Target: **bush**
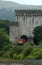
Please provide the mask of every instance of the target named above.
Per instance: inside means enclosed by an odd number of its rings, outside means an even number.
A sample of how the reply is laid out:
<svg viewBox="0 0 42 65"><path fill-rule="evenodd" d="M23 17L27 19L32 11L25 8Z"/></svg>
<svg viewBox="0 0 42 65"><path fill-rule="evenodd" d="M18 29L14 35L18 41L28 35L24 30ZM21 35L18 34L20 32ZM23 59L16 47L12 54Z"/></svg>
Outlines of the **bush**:
<svg viewBox="0 0 42 65"><path fill-rule="evenodd" d="M22 52L23 48L22 46L14 46L13 49L14 53L18 54Z"/></svg>
<svg viewBox="0 0 42 65"><path fill-rule="evenodd" d="M7 34L5 33L3 29L0 29L0 50L2 50L4 45L10 44L9 43L9 38Z"/></svg>
<svg viewBox="0 0 42 65"><path fill-rule="evenodd" d="M15 52L13 55L13 59L17 59L17 54Z"/></svg>
<svg viewBox="0 0 42 65"><path fill-rule="evenodd" d="M31 53L32 49L32 47L27 47L29 48L25 48L22 52L25 56L29 55Z"/></svg>
<svg viewBox="0 0 42 65"><path fill-rule="evenodd" d="M29 55L31 53L32 47L27 47L29 48L24 48L22 52L16 57L20 60L21 60L25 59L27 55Z"/></svg>
<svg viewBox="0 0 42 65"><path fill-rule="evenodd" d="M25 58L23 53L19 53L21 54L17 55L17 59L19 60L23 60Z"/></svg>
<svg viewBox="0 0 42 65"><path fill-rule="evenodd" d="M41 40L38 44L40 45L37 46L42 47L42 41Z"/></svg>
<svg viewBox="0 0 42 65"><path fill-rule="evenodd" d="M3 55L4 58L10 58L10 52L8 51L6 51Z"/></svg>
<svg viewBox="0 0 42 65"><path fill-rule="evenodd" d="M0 51L0 58L2 56L4 52L2 51Z"/></svg>
<svg viewBox="0 0 42 65"><path fill-rule="evenodd" d="M34 43L28 42L23 45L25 49L26 48L32 46L34 46Z"/></svg>
<svg viewBox="0 0 42 65"><path fill-rule="evenodd" d="M42 59L42 49L40 48L33 48L35 49L31 51L33 52L25 58L27 59Z"/></svg>

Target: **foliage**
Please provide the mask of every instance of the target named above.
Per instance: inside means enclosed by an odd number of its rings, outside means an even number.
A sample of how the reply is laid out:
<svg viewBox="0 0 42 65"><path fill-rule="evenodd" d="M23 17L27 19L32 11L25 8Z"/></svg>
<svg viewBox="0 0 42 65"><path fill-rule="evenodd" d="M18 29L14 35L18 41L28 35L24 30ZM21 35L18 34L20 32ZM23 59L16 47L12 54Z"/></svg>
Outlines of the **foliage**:
<svg viewBox="0 0 42 65"><path fill-rule="evenodd" d="M21 60L25 59L27 55L29 55L31 53L32 47L27 47L29 48L24 48L22 52L16 57L20 60Z"/></svg>
<svg viewBox="0 0 42 65"><path fill-rule="evenodd" d="M13 55L13 59L17 59L17 54L15 52Z"/></svg>
<svg viewBox="0 0 42 65"><path fill-rule="evenodd" d="M18 54L22 52L23 48L22 46L14 46L13 51L14 49L14 53Z"/></svg>
<svg viewBox="0 0 42 65"><path fill-rule="evenodd" d="M11 52L7 51L2 55L4 58L10 58L10 53Z"/></svg>
<svg viewBox="0 0 42 65"><path fill-rule="evenodd" d="M36 26L38 27L34 28L33 32L34 36L34 43L38 45L39 42L42 41L42 26Z"/></svg>
<svg viewBox="0 0 42 65"><path fill-rule="evenodd" d="M42 49L40 48L34 48L32 51L32 53L25 58L29 59L42 59Z"/></svg>
<svg viewBox="0 0 42 65"><path fill-rule="evenodd" d="M6 34L2 28L0 30L0 50L1 50L3 46L9 43L9 38L7 34Z"/></svg>
<svg viewBox="0 0 42 65"><path fill-rule="evenodd" d="M37 46L42 47L42 41L41 40L38 44L40 45Z"/></svg>
<svg viewBox="0 0 42 65"><path fill-rule="evenodd" d="M24 48L24 46L17 46L13 45L9 44L11 45L4 46L2 51L0 53L0 57L8 58L20 60L29 59L42 59L42 48L40 47L28 46L30 47Z"/></svg>
<svg viewBox="0 0 42 65"><path fill-rule="evenodd" d="M27 43L24 43L23 47L26 48L32 46L34 46L34 43L29 42L25 42Z"/></svg>
<svg viewBox="0 0 42 65"><path fill-rule="evenodd" d="M0 20L0 28L4 28L7 34L9 34L9 25L10 21L6 20Z"/></svg>
<svg viewBox="0 0 42 65"><path fill-rule="evenodd" d="M5 28L0 28L0 57L3 57L3 58L8 58L8 59L11 58L11 59L24 60L24 59L42 59L42 48L41 47L42 47L42 40L40 41L39 39L41 39L42 37L41 38L39 37L39 34L37 39L39 40L38 46L35 47L35 44L34 43L30 43L30 42L24 43L24 45L22 46L17 44L15 45L11 43L9 40L9 37L8 34L6 32ZM37 33L35 32L35 37L38 32ZM0 22L1 24L2 22ZM41 31L41 30L40 31ZM40 32L39 33L40 33ZM39 38L39 39L38 39Z"/></svg>
<svg viewBox="0 0 42 65"><path fill-rule="evenodd" d="M24 54L20 53L21 54L17 55L17 59L20 60L26 59L25 58Z"/></svg>

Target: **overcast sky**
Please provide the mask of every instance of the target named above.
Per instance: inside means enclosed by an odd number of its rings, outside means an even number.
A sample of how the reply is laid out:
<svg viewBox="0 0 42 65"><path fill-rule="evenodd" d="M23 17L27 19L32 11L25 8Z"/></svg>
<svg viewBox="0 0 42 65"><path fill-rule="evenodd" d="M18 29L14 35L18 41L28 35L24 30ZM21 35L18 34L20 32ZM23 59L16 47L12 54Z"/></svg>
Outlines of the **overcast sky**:
<svg viewBox="0 0 42 65"><path fill-rule="evenodd" d="M21 4L32 5L42 5L42 0L3 0L6 1L11 1L16 2Z"/></svg>

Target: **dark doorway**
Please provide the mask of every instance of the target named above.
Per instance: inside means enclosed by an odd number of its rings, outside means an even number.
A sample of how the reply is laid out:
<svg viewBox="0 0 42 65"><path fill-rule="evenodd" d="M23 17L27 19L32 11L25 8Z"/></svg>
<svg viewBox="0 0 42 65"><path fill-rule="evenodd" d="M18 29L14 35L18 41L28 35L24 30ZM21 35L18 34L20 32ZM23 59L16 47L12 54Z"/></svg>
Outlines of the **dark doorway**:
<svg viewBox="0 0 42 65"><path fill-rule="evenodd" d="M22 35L20 38L25 40L27 42L28 41L28 37L26 35Z"/></svg>

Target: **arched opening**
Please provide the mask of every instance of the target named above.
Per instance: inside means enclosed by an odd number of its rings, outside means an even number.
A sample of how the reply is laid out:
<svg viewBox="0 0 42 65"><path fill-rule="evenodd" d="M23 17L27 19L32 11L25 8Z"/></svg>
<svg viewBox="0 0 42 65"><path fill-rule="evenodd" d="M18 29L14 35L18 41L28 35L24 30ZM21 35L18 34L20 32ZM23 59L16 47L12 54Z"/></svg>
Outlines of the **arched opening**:
<svg viewBox="0 0 42 65"><path fill-rule="evenodd" d="M23 45L24 43L28 42L28 37L25 35L23 35L19 38L21 39L17 39L19 40L17 41L19 45Z"/></svg>
<svg viewBox="0 0 42 65"><path fill-rule="evenodd" d="M23 35L19 38L25 40L27 42L28 41L28 37L25 35Z"/></svg>

